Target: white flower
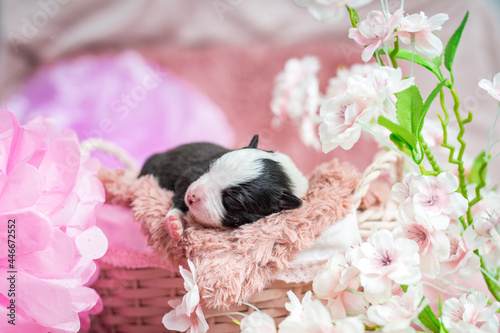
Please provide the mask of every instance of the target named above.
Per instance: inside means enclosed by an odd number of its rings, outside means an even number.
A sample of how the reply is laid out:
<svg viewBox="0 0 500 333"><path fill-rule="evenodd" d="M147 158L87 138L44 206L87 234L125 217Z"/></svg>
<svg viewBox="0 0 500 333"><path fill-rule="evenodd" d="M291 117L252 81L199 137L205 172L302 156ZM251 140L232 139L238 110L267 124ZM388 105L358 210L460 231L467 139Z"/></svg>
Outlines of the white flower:
<svg viewBox="0 0 500 333"><path fill-rule="evenodd" d="M436 177L432 176L423 176L415 177L411 184L414 193L413 200L415 207L415 213L419 214L421 209L430 216L435 230L445 230L451 219L457 219L467 211L468 203L466 199L460 194L456 192L459 185L457 177L448 172L443 172Z"/></svg>
<svg viewBox="0 0 500 333"><path fill-rule="evenodd" d="M423 289L421 284L414 286L409 286L407 292L400 296L394 295L385 303L381 305L372 305L367 311L368 319L378 325L383 326L382 332L399 332L414 332L414 330L411 326L412 320L418 317L419 313L422 311L426 304L425 302L422 302L423 296Z"/></svg>
<svg viewBox="0 0 500 333"><path fill-rule="evenodd" d="M241 322L241 333L276 333L276 326L273 318L266 314L260 311L255 311L248 316L244 317Z"/></svg>
<svg viewBox="0 0 500 333"><path fill-rule="evenodd" d="M411 201L413 197L413 193L411 191L411 187L410 185L412 181L418 174L414 173L409 173L404 176L403 182L394 184L391 190L391 196L394 201L400 204Z"/></svg>
<svg viewBox="0 0 500 333"><path fill-rule="evenodd" d="M306 146L314 148L316 150L321 150L321 144L318 138L318 133L316 125L312 120L311 117L303 117L300 125L299 134L301 140Z"/></svg>
<svg viewBox="0 0 500 333"><path fill-rule="evenodd" d="M394 38L395 34L394 30L397 27L402 16L402 11L398 10L394 14L387 18L381 11L372 11L368 13L367 19L358 23L356 28L351 28L349 31L349 37L355 40L359 45L366 46L362 53L362 60L367 63L373 55L375 51L381 47L383 43Z"/></svg>
<svg viewBox="0 0 500 333"><path fill-rule="evenodd" d="M344 94L347 90L347 82L348 78L354 75L358 75L362 77L367 77L370 72L379 67L376 63L368 63L366 64L355 64L348 68L340 65L337 69L337 75L334 77L329 79L327 88L326 89L326 97L332 97Z"/></svg>
<svg viewBox="0 0 500 333"><path fill-rule="evenodd" d="M500 73L497 73L494 77L492 82L488 80L484 79L480 80L478 84L481 88L485 90L495 99L499 101L500 101Z"/></svg>
<svg viewBox="0 0 500 333"><path fill-rule="evenodd" d="M438 277L440 270L440 262L448 260L450 256L450 241L445 232L433 229L433 225L430 221L430 217L424 213L418 215L414 214L412 204L400 206L398 213L398 220L402 225L404 237L414 241L419 245L420 265L421 272L428 277L433 278Z"/></svg>
<svg viewBox="0 0 500 333"><path fill-rule="evenodd" d="M316 57L306 56L301 59L293 58L288 60L285 65L284 71L278 74L275 79L276 82L270 107L278 123L288 118L298 122L303 116L312 116L316 115L319 102L319 84L316 75L319 69L319 62Z"/></svg>
<svg viewBox="0 0 500 333"><path fill-rule="evenodd" d="M403 79L401 68L381 67L377 67L370 71L366 76L354 75L348 78L347 82L348 92L356 96L361 97L366 100L367 104L382 108L386 101L395 99L394 94L398 93L414 85L414 77Z"/></svg>
<svg viewBox="0 0 500 333"><path fill-rule="evenodd" d="M301 303L295 294L291 290L287 294L290 300L285 306L288 311L290 311L290 315L279 324L279 333L292 333L315 332L335 333L336 332L332 322L331 314L319 300L312 300L312 293L309 291L305 294Z"/></svg>
<svg viewBox="0 0 500 333"><path fill-rule="evenodd" d="M308 11L313 17L319 21L323 22L332 23L339 22L344 16L346 11L345 6L348 6L354 8L358 8L371 2L373 0L293 0L296 4L303 7L307 7Z"/></svg>
<svg viewBox="0 0 500 333"><path fill-rule="evenodd" d="M414 44L415 50L419 53L430 58L436 57L442 54L443 50L443 45L440 39L431 32L442 29L441 25L448 19L448 15L444 14L437 14L428 19L424 12L420 12L420 14L414 14L401 18L398 29L398 36L401 41L406 44Z"/></svg>
<svg viewBox="0 0 500 333"><path fill-rule="evenodd" d="M446 300L443 304L442 308L443 312L442 319L445 326L450 333L455 333L478 332L476 333L498 332L499 327L499 323L495 313L500 307L500 302L493 302L488 308L488 298L485 294L475 291L468 295L462 293L460 300L453 298Z"/></svg>
<svg viewBox="0 0 500 333"><path fill-rule="evenodd" d="M338 253L335 253L328 261L324 271L315 276L312 287L315 294L319 297L325 299L332 299L337 297L339 292L345 289L350 280L357 274L358 270L352 266L348 265L345 256Z"/></svg>
<svg viewBox="0 0 500 333"><path fill-rule="evenodd" d="M393 281L398 284L412 285L420 281L421 277L421 273L419 267L420 258L418 254L419 246L414 241L404 238L399 238L395 239L392 233L387 230L379 230L372 234L367 241L360 245L357 256L353 256L352 263L360 272L360 282L364 289L365 297L372 303L382 303L388 300L391 295Z"/></svg>
<svg viewBox="0 0 500 333"><path fill-rule="evenodd" d="M365 332L365 328L363 323L362 323L360 319L353 317L350 317L335 321L335 330L332 332L339 333L361 333Z"/></svg>
<svg viewBox="0 0 500 333"><path fill-rule="evenodd" d="M495 229L500 233L500 194L496 192L492 191L482 191L483 200L474 206L472 212L474 216L474 228L478 235L482 236L486 236L490 233Z"/></svg>
<svg viewBox="0 0 500 333"><path fill-rule="evenodd" d="M487 239L482 237L478 237L472 226L470 226L464 231L462 235L450 225L450 230L452 234L451 239L451 246L450 257L448 260L441 262L441 271L440 275L443 277L447 277L451 275L457 275L461 280L466 280L470 278L479 271L480 263L480 258L473 252L484 244Z"/></svg>
<svg viewBox="0 0 500 333"><path fill-rule="evenodd" d="M322 120L319 129L320 140L322 143L322 150L326 153L340 146L347 150L352 148L355 143L359 140L361 133L361 124L366 123L372 118L372 114L368 108L367 110L364 103L361 99L348 94L337 96L330 99L321 106L320 113Z"/></svg>
<svg viewBox="0 0 500 333"><path fill-rule="evenodd" d="M182 301L177 299L169 301L168 304L174 309L163 316L162 322L167 329L181 331L185 332L189 329L189 333L203 333L208 331L208 323L206 322L200 303L199 289L195 282L196 280L196 270L194 265L188 258L188 264L191 271L186 270L181 265L179 268L181 276L184 278L184 288L186 289L187 293L183 296Z"/></svg>

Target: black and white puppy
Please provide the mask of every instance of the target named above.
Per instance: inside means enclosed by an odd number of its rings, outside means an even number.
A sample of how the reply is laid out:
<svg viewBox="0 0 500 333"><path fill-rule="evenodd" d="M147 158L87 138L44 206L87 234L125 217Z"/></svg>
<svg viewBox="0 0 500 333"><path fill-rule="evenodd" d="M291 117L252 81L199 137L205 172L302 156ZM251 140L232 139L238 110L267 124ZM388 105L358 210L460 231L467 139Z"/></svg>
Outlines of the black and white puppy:
<svg viewBox="0 0 500 333"><path fill-rule="evenodd" d="M308 181L288 156L281 153L257 149L258 139L256 134L248 147L235 150L230 150L211 143L194 143L182 145L171 150L151 156L145 163L138 177L150 174L157 179L161 187L174 191L173 205L166 217L166 227L175 239L183 232L182 220L187 213L197 223L209 227L223 226L228 227L237 227L257 220L280 211L299 207L302 202L300 198L304 195L308 187Z"/></svg>

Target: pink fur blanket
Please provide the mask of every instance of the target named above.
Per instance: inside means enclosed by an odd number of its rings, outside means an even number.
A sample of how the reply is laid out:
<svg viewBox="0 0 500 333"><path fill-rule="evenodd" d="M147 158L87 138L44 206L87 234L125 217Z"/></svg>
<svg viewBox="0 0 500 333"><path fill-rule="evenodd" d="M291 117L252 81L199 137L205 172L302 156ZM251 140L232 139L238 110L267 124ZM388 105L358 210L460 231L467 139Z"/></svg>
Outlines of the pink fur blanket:
<svg viewBox="0 0 500 333"><path fill-rule="evenodd" d="M147 176L136 179L127 174L122 170L100 170L99 177L105 186L107 203L129 206L133 209L135 220L141 223L143 232L148 238L148 245L168 263L174 267L180 264L186 267L187 257L193 262L197 270L197 284L202 298L207 306L220 309L226 308L232 304L246 301L255 293L266 287L272 279L272 274L289 266L296 253L310 246L326 227L345 217L352 210L352 194L359 180L359 175L351 165L334 161L316 167L309 179L309 189L303 198L303 205L298 209L280 212L250 224L234 229L208 229L189 222L180 238L173 241L164 226L165 216L171 206L172 192L160 188L153 177Z"/></svg>

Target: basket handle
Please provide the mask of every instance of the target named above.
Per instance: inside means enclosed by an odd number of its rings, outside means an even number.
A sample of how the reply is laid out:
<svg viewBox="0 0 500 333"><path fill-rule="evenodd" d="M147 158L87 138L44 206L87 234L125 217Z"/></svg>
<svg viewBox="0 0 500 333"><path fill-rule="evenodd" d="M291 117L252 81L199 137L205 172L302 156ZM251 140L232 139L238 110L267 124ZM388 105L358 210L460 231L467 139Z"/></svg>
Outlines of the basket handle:
<svg viewBox="0 0 500 333"><path fill-rule="evenodd" d="M82 141L80 145L80 149L83 157L87 159L93 151L101 151L106 153L118 159L125 167L126 171L134 174L139 173L139 168L134 158L124 149L115 143L101 138L89 138Z"/></svg>
<svg viewBox="0 0 500 333"><path fill-rule="evenodd" d="M353 195L354 199L354 207L358 208L363 198L367 193L372 182L379 177L382 173L387 172L392 170L395 174L396 181L399 181L400 175L401 173L399 169L402 167L402 162L401 158L399 154L391 150L387 151L383 151L379 153L375 156L374 160L365 170L362 175L359 183L354 191Z"/></svg>

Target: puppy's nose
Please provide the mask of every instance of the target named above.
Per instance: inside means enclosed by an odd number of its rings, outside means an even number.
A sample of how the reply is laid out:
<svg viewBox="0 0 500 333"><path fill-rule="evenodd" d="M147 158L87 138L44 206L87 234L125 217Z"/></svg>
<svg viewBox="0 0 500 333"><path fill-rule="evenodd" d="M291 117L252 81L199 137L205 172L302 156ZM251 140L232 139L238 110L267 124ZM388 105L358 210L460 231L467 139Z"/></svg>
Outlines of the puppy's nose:
<svg viewBox="0 0 500 333"><path fill-rule="evenodd" d="M198 196L194 193L190 191L186 193L186 201L188 205L192 205L194 203L199 201L200 200Z"/></svg>

